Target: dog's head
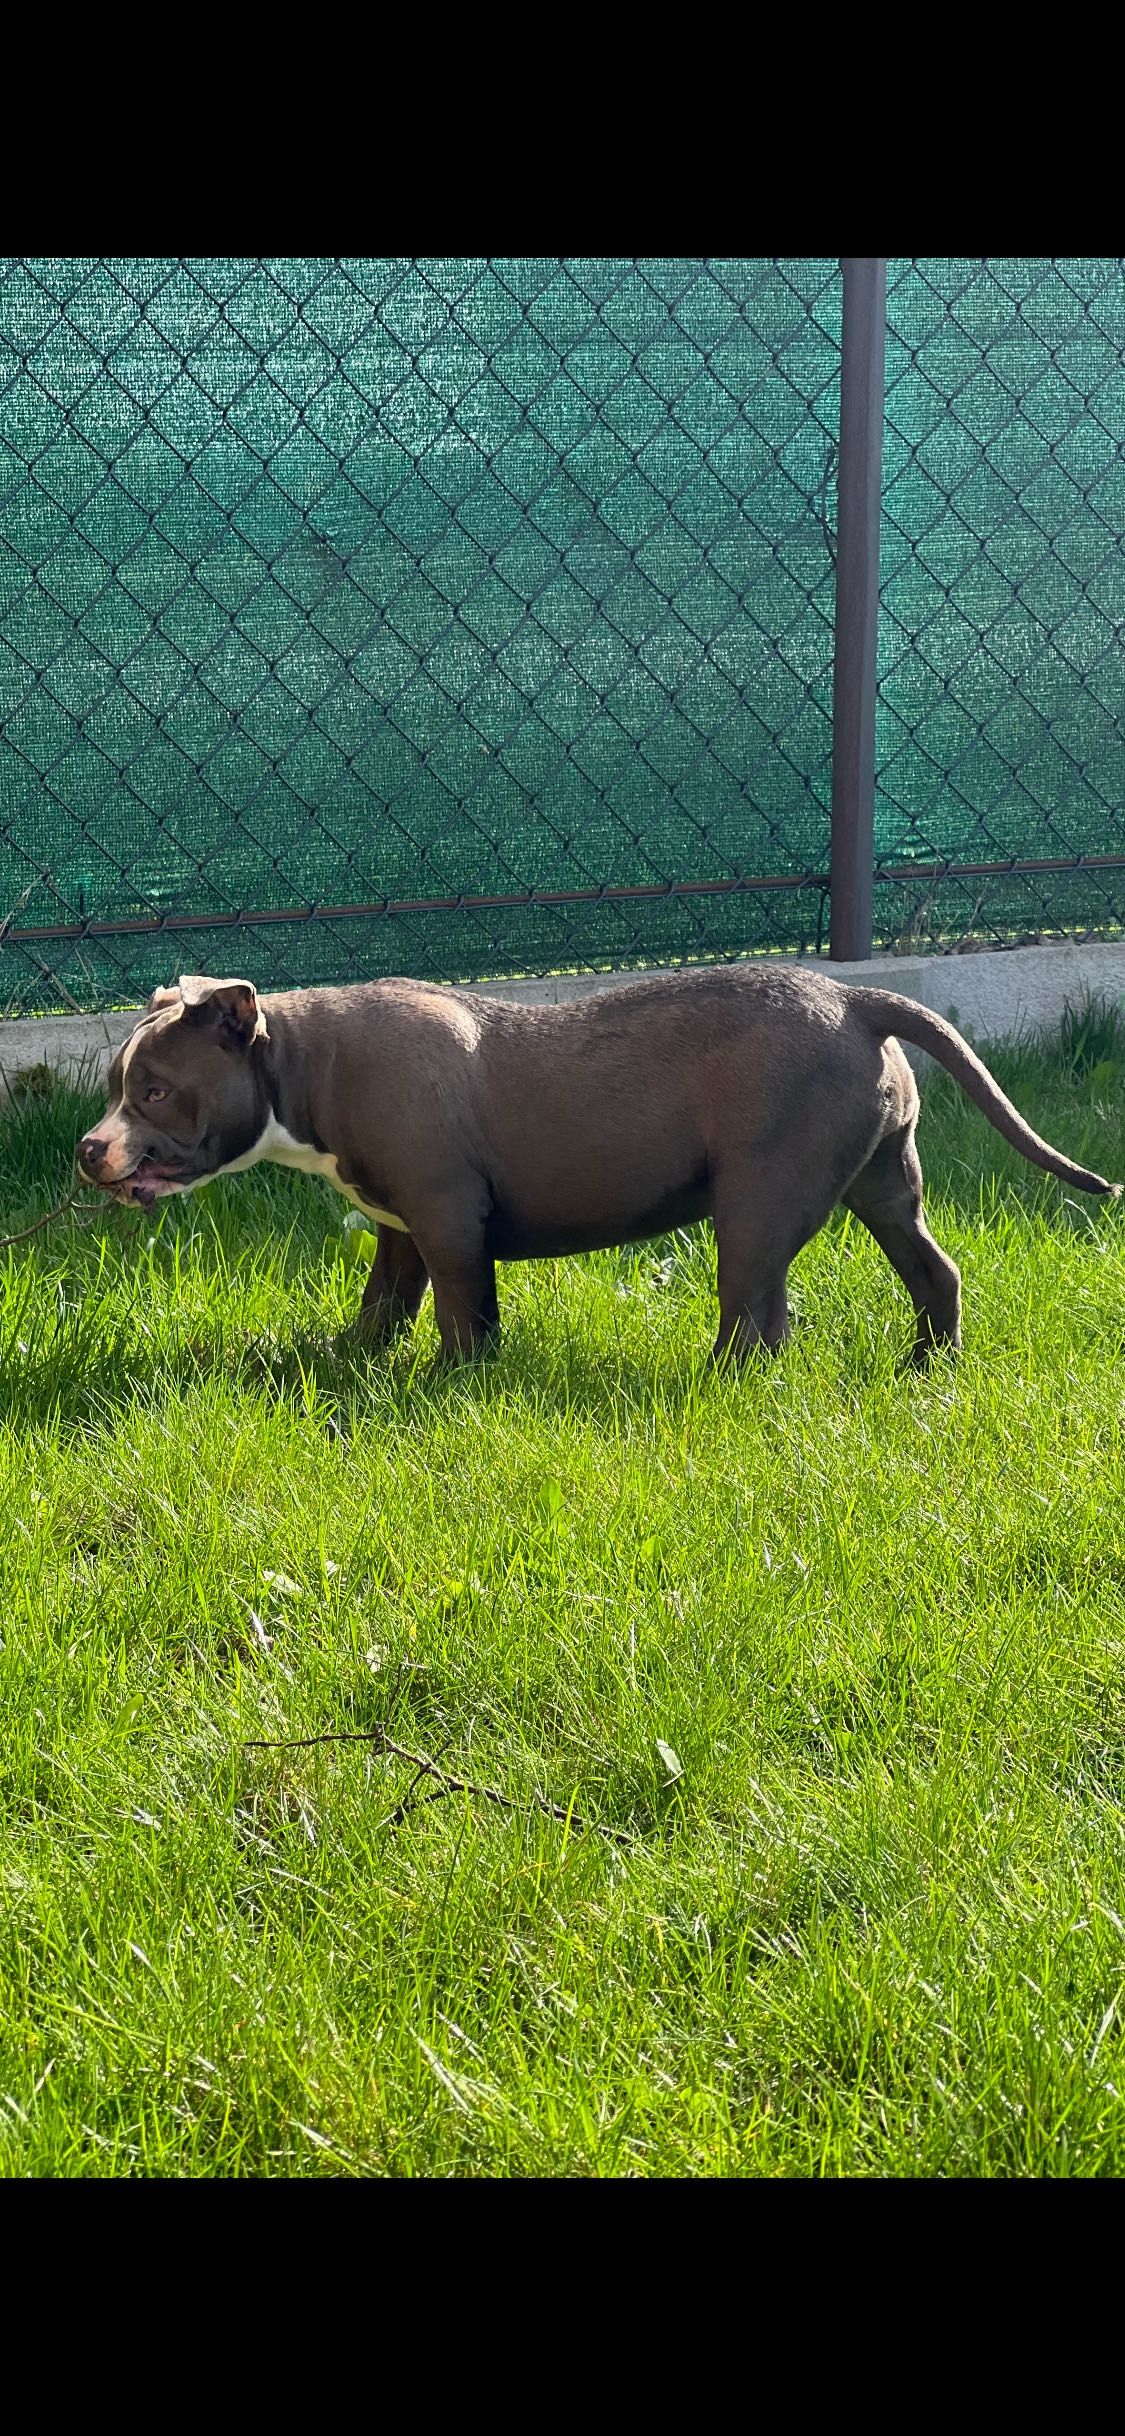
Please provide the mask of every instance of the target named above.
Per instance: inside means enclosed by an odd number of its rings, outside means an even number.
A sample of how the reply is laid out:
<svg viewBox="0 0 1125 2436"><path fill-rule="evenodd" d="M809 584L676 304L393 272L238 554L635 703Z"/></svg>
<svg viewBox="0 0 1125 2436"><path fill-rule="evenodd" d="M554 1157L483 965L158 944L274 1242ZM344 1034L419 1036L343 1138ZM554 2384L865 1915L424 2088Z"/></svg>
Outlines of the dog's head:
<svg viewBox="0 0 1125 2436"><path fill-rule="evenodd" d="M150 1206L158 1196L190 1190L247 1153L259 1138L269 1114L268 1088L254 1044L269 1037L253 985L243 980L184 975L171 989L160 989L109 1068L107 1112L78 1145L77 1160L83 1180L103 1187L119 1200Z"/></svg>

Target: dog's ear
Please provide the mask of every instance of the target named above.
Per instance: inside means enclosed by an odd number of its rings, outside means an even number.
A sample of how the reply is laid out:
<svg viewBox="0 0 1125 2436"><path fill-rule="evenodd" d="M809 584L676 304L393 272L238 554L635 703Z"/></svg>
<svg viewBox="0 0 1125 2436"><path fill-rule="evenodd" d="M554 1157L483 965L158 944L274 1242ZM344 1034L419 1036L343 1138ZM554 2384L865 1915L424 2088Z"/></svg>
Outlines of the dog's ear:
<svg viewBox="0 0 1125 2436"><path fill-rule="evenodd" d="M161 986L153 992L148 1002L145 1012L151 1014L178 1003L180 998L178 986L166 987Z"/></svg>
<svg viewBox="0 0 1125 2436"><path fill-rule="evenodd" d="M184 1009L184 1019L187 1023L215 1027L222 1046L234 1050L246 1050L255 1038L269 1038L253 984L242 979L219 979L196 975L180 977L177 987Z"/></svg>

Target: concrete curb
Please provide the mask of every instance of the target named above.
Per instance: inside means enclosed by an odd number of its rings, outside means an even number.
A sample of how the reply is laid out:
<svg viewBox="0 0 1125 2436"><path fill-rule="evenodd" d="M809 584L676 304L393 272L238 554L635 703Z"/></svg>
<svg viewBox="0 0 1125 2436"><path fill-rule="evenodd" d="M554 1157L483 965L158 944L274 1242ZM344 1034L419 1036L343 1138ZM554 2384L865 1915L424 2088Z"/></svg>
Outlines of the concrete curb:
<svg viewBox="0 0 1125 2436"><path fill-rule="evenodd" d="M1060 944L950 956L885 957L858 964L835 964L822 958L801 961L841 980L892 989L955 1021L978 1042L1049 1032L1057 1028L1067 1005L1079 1002L1088 993L1115 1003L1125 997L1125 942ZM71 1077L103 1071L116 1048L134 1027L137 1010L93 1016L78 1015L0 1021L0 1097L10 1076L43 1064ZM552 1005L653 976L633 971L473 984L483 994L531 1005Z"/></svg>

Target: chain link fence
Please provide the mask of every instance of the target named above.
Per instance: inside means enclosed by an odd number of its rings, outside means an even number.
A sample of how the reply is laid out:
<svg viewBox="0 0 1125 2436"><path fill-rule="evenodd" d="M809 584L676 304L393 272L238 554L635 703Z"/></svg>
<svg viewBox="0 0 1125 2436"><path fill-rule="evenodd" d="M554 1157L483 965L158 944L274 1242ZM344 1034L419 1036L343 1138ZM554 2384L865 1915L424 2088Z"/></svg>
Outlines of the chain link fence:
<svg viewBox="0 0 1125 2436"><path fill-rule="evenodd" d="M265 987L404 972L459 978L824 947L829 885L841 284L837 260L47 260L0 262L0 1013L132 1003L180 969L247 970ZM1120 598L1125 581L1125 267L1119 262L919 261L889 266L875 886L877 939L899 945L1118 927L1125 898Z"/></svg>
<svg viewBox="0 0 1125 2436"><path fill-rule="evenodd" d="M902 944L1010 941L1078 930L1119 931L1125 914L1125 677L1121 639L1125 605L1125 264L1118 260L927 259L888 264L875 840L875 937Z"/></svg>
<svg viewBox="0 0 1125 2436"><path fill-rule="evenodd" d="M815 945L823 918L830 790L833 575L824 511L838 423L839 274L828 261L77 261L9 261L0 284L0 533L0 992L8 1009L134 1000L179 967L247 967L273 987L399 971L455 977Z"/></svg>

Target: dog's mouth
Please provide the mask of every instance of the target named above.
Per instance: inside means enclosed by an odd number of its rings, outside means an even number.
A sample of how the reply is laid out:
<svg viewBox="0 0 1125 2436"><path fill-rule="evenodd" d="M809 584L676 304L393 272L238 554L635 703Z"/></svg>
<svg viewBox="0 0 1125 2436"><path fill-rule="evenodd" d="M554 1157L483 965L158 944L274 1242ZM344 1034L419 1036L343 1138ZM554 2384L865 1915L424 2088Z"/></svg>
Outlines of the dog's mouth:
<svg viewBox="0 0 1125 2436"><path fill-rule="evenodd" d="M193 1180L183 1162L162 1161L146 1155L128 1176L108 1182L85 1169L81 1170L85 1181L99 1185L119 1204L149 1208L156 1199L187 1188Z"/></svg>

